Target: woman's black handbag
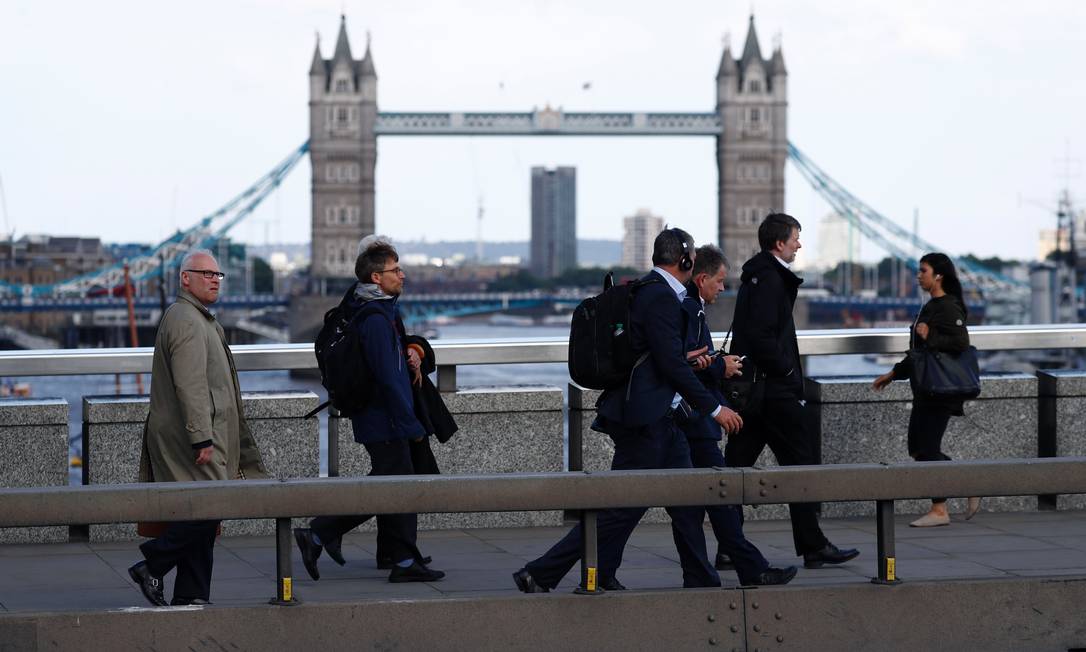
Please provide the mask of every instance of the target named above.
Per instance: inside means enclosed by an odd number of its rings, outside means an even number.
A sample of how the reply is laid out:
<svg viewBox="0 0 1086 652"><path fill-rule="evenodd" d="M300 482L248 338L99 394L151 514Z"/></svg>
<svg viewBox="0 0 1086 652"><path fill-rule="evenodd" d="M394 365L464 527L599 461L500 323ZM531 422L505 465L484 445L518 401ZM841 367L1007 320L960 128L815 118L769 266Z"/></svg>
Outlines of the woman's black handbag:
<svg viewBox="0 0 1086 652"><path fill-rule="evenodd" d="M974 399L981 393L980 374L976 348L970 345L966 350L960 353L941 352L925 348L913 349L908 352L913 368L911 378L914 394L928 398Z"/></svg>

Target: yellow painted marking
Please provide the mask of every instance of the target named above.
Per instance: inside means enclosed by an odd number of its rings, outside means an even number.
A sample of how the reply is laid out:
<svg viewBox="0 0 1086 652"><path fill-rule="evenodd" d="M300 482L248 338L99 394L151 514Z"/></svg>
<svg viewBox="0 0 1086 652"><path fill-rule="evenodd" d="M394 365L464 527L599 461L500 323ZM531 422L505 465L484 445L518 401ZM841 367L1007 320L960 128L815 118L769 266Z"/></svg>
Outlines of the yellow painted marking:
<svg viewBox="0 0 1086 652"><path fill-rule="evenodd" d="M894 557L888 557L886 560L886 578L888 581L892 581L896 580L896 561Z"/></svg>
<svg viewBox="0 0 1086 652"><path fill-rule="evenodd" d="M587 571L586 590L593 592L597 590L597 568L593 567L589 567Z"/></svg>
<svg viewBox="0 0 1086 652"><path fill-rule="evenodd" d="M282 593L284 601L292 601L292 577L284 577L282 581Z"/></svg>

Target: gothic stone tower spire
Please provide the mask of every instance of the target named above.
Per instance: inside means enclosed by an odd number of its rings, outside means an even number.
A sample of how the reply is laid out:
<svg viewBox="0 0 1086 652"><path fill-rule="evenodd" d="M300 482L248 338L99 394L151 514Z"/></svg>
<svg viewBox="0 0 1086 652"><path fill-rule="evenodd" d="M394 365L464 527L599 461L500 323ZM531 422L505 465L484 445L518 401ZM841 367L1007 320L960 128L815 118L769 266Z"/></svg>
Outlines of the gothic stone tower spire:
<svg viewBox="0 0 1086 652"><path fill-rule="evenodd" d="M718 186L718 239L721 247L733 265L740 265L760 249L757 239L757 227L767 213L784 211L784 168L787 157L787 75L781 50L778 46L770 59L762 59L752 14L746 41L740 59L733 59L730 48L725 48L717 76L717 109L723 131L717 138Z"/></svg>
<svg viewBox="0 0 1086 652"><path fill-rule="evenodd" d="M312 172L311 275L318 293L335 292L342 283L329 283L330 279L352 279L358 243L363 236L373 233L375 226L375 205L374 182L376 157L377 77L368 41L363 60L353 60L343 15L332 60L323 59L318 41L310 70L310 156Z"/></svg>

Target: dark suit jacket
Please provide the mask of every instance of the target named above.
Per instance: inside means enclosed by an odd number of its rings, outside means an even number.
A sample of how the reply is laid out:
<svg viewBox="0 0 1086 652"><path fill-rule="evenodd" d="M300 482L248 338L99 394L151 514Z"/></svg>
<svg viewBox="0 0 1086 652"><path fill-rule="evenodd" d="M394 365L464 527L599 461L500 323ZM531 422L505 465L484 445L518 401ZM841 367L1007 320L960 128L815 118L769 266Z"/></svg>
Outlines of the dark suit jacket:
<svg viewBox="0 0 1086 652"><path fill-rule="evenodd" d="M709 354L714 352L711 334L706 319L703 305L698 295L696 286L689 285L688 294L682 305L686 318L685 351L691 351L706 347ZM721 426L709 414L698 414L680 422L680 427L689 439L705 439L722 440ZM725 371L725 363L723 358L716 358L710 366L694 373L721 406L728 406L720 389Z"/></svg>
<svg viewBox="0 0 1086 652"><path fill-rule="evenodd" d="M629 328L632 347L639 359L623 387L604 391L597 403L598 418L593 425L594 429L617 436L656 422L665 416L677 392L696 412L709 414L720 404L698 379L686 360L685 329L682 307L674 291L658 273L653 270L643 280L654 281L637 290L631 303Z"/></svg>

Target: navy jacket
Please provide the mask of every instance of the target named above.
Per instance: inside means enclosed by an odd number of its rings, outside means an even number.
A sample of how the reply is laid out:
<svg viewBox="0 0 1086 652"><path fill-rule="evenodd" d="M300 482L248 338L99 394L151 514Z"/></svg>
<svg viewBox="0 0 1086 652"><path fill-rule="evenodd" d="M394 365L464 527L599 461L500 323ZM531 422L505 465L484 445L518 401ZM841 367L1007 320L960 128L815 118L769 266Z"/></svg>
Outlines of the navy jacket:
<svg viewBox="0 0 1086 652"><path fill-rule="evenodd" d="M597 402L598 417L592 428L614 436L654 423L665 417L677 392L695 411L705 414L711 413L719 403L697 378L692 368L686 361L685 330L682 307L674 291L658 273L653 270L643 280L656 281L643 286L636 291L630 309L630 339L633 349L639 356L626 384L618 388L604 391Z"/></svg>
<svg viewBox="0 0 1086 652"><path fill-rule="evenodd" d="M771 253L763 251L746 262L742 268L741 283L737 298L733 322L733 340L731 352L740 355L746 355L758 374L766 376L765 395L767 399L802 399L804 386L793 312L793 308L802 280L779 262Z"/></svg>
<svg viewBox="0 0 1086 652"><path fill-rule="evenodd" d="M375 382L375 396L366 408L351 419L355 440L360 443L372 443L402 439L416 439L427 434L415 413L410 378L402 340L394 325L398 320L396 299L352 303L352 307L361 310L355 322L355 327L359 329L365 359L363 363L369 365Z"/></svg>
<svg viewBox="0 0 1086 652"><path fill-rule="evenodd" d="M704 307L698 293L696 286L688 285L688 294L682 304L686 319L685 351L691 351L707 346L709 355L714 352L711 334L705 316ZM722 431L720 426L709 414L698 414L680 422L680 427L689 439L712 439L718 441L722 439ZM725 363L723 358L716 358L710 366L694 373L721 406L729 407L720 390L725 371Z"/></svg>

